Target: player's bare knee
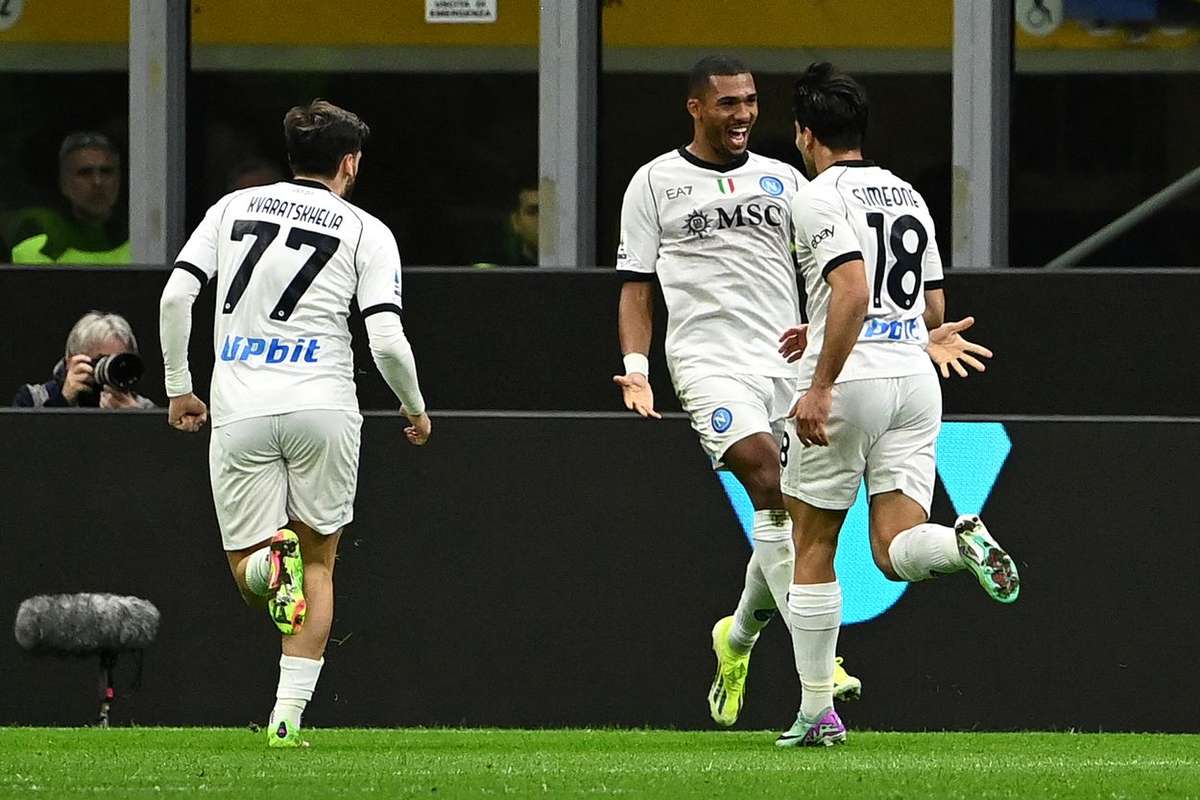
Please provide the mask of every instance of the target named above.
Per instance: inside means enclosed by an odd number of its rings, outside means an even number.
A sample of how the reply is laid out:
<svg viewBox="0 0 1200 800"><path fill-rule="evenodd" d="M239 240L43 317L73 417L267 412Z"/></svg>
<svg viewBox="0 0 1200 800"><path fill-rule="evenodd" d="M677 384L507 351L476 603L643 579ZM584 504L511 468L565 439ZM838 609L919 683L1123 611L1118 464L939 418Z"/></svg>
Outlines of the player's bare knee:
<svg viewBox="0 0 1200 800"><path fill-rule="evenodd" d="M904 578L900 577L896 572L891 561L889 548L890 538L886 544L876 540L872 540L872 554L874 562L882 574L890 580L899 582L903 582Z"/></svg>
<svg viewBox="0 0 1200 800"><path fill-rule="evenodd" d="M745 475L743 482L755 510L779 509L783 507L783 498L780 490L779 473L778 467L774 464L763 464L757 466Z"/></svg>

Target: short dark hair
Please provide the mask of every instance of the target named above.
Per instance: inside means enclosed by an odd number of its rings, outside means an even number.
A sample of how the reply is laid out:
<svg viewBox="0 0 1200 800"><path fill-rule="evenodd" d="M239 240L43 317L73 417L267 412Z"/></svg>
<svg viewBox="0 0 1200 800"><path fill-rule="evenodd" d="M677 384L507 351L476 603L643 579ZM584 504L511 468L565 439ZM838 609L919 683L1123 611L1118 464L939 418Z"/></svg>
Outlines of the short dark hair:
<svg viewBox="0 0 1200 800"><path fill-rule="evenodd" d="M839 71L829 61L811 64L795 83L793 94L793 106L796 122L803 128L808 127L820 142L832 150L860 149L867 130L869 105L865 89L852 77Z"/></svg>
<svg viewBox="0 0 1200 800"><path fill-rule="evenodd" d="M93 148L107 151L116 159L120 159L120 153L109 137L102 133L91 131L69 133L62 141L59 151L59 160L60 166L71 153L81 149Z"/></svg>
<svg viewBox="0 0 1200 800"><path fill-rule="evenodd" d="M295 106L284 116L284 131L289 163L294 172L331 177L335 175L342 158L346 155L360 151L370 132L368 127L357 115L324 100L317 99L305 106Z"/></svg>
<svg viewBox="0 0 1200 800"><path fill-rule="evenodd" d="M710 55L699 60L692 68L689 74L688 91L688 98L699 97L710 87L709 79L714 76L730 76L750 73L750 69L741 61L732 57L717 55Z"/></svg>

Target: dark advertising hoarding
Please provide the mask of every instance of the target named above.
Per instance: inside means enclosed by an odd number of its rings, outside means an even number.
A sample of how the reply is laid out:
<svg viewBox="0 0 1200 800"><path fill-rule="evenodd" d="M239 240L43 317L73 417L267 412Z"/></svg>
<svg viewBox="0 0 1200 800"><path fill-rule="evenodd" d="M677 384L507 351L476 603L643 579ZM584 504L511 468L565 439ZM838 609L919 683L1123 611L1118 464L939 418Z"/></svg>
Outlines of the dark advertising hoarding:
<svg viewBox="0 0 1200 800"><path fill-rule="evenodd" d="M738 511L739 488L714 476L685 421L582 416L485 415L435 416L434 438L424 450L407 446L398 417L369 415L365 422L356 519L345 535L336 576L337 610L327 664L306 721L314 725L709 726L705 696L713 669L708 629L736 603L748 550ZM992 603L965 573L910 587L885 581L869 566L862 509L851 512L838 561L848 621L838 650L865 685L863 701L843 708L849 725L882 729L969 729L1196 730L1200 712L1195 616L1200 594L1190 553L1197 527L1184 491L1200 444L1200 424L978 420L947 423L941 440L934 519L950 522L957 512L981 511L993 533L1017 558L1024 578L1021 600L1010 608ZM159 413L0 413L4 452L2 535L6 552L0 616L9 632L20 599L38 593L104 591L146 597L163 613L158 643L146 653L144 686L114 705L113 723L242 725L265 717L272 702L279 648L269 622L240 604L220 548L207 478L207 433L190 437L170 430ZM95 714L95 664L32 658L6 633L0 651L8 690L0 696L0 724L80 724ZM780 730L789 723L800 695L785 629L774 621L755 648L742 726ZM118 672L119 690L131 677L128 659Z"/></svg>

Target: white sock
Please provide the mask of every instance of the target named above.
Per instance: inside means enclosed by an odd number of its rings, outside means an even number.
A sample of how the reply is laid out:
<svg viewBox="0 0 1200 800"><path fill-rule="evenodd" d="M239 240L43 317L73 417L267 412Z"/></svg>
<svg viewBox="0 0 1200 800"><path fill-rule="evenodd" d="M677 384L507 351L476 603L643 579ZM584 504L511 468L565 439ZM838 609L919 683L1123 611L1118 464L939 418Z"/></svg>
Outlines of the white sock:
<svg viewBox="0 0 1200 800"><path fill-rule="evenodd" d="M903 531L896 535L889 547L889 556L894 572L905 581L914 582L924 580L940 574L952 573L964 569L965 565L959 552L956 534L953 528L927 523Z"/></svg>
<svg viewBox="0 0 1200 800"><path fill-rule="evenodd" d="M277 700L270 718L271 726L281 721L286 721L293 728L299 728L302 714L313 695L324 662L323 658L318 660L282 655L280 661L280 676L276 695Z"/></svg>
<svg viewBox="0 0 1200 800"><path fill-rule="evenodd" d="M793 567L793 549L790 520L785 511L779 510L756 511L753 531L754 549L747 567L745 586L734 615L734 623L730 629L729 644L735 652L746 653L752 648L762 630L778 609L787 619L787 592L791 582Z"/></svg>
<svg viewBox="0 0 1200 800"><path fill-rule="evenodd" d="M833 705L833 679L837 641L842 615L842 598L840 584L836 581L822 584L794 584L790 587L789 608L795 660L802 687L801 713L807 719L815 721L822 712Z"/></svg>
<svg viewBox="0 0 1200 800"><path fill-rule="evenodd" d="M257 595L268 595L268 588L270 568L270 547L264 547L257 550L247 557L245 576L246 585L249 591Z"/></svg>

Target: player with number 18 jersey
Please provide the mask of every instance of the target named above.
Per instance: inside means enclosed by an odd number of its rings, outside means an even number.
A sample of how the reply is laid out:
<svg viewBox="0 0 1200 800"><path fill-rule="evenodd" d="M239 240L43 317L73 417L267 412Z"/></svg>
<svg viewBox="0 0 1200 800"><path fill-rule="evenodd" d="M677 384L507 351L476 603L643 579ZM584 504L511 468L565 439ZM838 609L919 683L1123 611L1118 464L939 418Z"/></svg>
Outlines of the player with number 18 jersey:
<svg viewBox="0 0 1200 800"><path fill-rule="evenodd" d="M975 349L956 334L970 322L943 324L945 306L942 267L926 202L912 185L862 157L861 147L867 130L868 102L863 86L828 63L812 64L794 86L796 144L813 179L794 196L791 209L797 257L807 290L809 319L808 346L800 360L799 391L791 413L798 445L783 470L781 486L792 521L796 556L788 598L795 660L802 687L801 706L792 727L777 738L779 747L826 746L846 741L847 731L834 707L837 638L842 619L842 588L833 564L842 526L865 478L869 507L871 553L878 568L891 580L914 582L954 572L970 570L990 597L1006 604L1017 600L1020 585L1016 565L974 514L963 514L952 527L929 522L936 475L936 450L942 410L940 386L929 357L943 364Z"/></svg>

